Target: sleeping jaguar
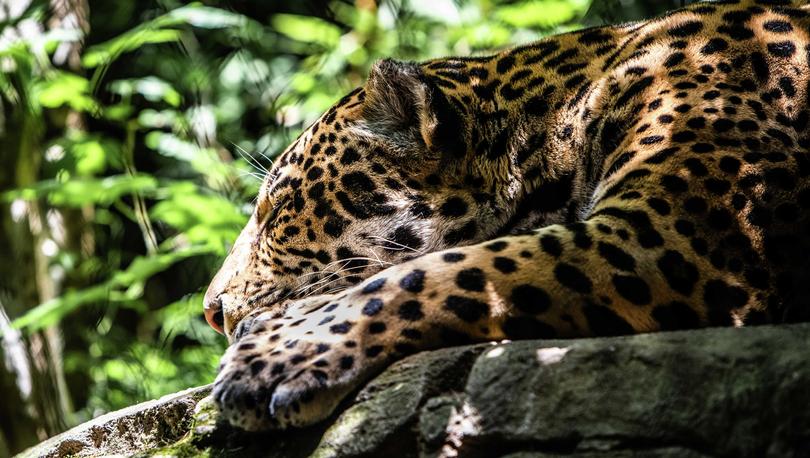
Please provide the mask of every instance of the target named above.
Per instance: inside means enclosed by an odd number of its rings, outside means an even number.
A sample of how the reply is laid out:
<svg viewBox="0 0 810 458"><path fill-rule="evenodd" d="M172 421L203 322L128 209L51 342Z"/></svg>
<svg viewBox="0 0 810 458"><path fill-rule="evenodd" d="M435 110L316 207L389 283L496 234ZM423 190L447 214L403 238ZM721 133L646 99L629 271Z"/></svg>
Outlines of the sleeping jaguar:
<svg viewBox="0 0 810 458"><path fill-rule="evenodd" d="M342 98L280 155L260 190L256 209L204 297L207 321L231 340L215 384L214 399L227 421L247 430L304 426L328 417L343 398L395 360L419 351L473 342L614 335L713 326L731 326L807 320L810 300L810 90L810 7L774 0L700 2L653 20L568 33L484 57L450 57L416 63L383 60L374 65L366 84Z"/></svg>

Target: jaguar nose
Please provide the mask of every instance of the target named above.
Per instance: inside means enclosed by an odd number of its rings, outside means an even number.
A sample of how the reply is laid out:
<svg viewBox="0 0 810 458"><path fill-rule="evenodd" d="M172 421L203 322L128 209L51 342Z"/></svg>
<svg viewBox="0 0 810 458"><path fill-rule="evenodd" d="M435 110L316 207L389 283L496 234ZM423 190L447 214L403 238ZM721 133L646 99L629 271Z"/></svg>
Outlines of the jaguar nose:
<svg viewBox="0 0 810 458"><path fill-rule="evenodd" d="M222 308L222 302L220 297L216 296L210 300L207 296L204 302L204 312L206 320L211 327L217 332L224 335L224 320Z"/></svg>

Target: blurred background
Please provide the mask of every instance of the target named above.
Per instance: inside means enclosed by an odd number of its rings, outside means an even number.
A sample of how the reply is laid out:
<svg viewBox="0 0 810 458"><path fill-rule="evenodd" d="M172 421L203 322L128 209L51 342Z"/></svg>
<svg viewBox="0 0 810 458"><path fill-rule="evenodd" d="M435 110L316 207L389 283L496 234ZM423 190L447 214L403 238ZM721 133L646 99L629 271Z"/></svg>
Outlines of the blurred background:
<svg viewBox="0 0 810 458"><path fill-rule="evenodd" d="M683 0L236 0L189 3L178 0L0 0L0 363L0 457L7 456L97 415L211 381L227 341L206 326L200 302L206 286L252 209L252 199L274 156L337 99L362 83L372 62L382 57L416 60L447 55L479 54L585 26L644 18L681 5Z"/></svg>

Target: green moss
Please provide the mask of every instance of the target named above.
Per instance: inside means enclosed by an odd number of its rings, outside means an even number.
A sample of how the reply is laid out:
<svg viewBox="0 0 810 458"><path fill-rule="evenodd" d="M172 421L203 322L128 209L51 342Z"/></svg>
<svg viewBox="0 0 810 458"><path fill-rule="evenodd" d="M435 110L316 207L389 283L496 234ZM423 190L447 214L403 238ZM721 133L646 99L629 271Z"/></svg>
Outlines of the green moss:
<svg viewBox="0 0 810 458"><path fill-rule="evenodd" d="M190 457L207 457L212 456L211 450L205 444L211 442L207 440L216 429L216 423L218 415L215 404L210 396L206 396L197 403L194 414L191 419L191 424L187 433L175 442L161 447L146 451L138 456L141 457L150 457L154 456L183 458Z"/></svg>
<svg viewBox="0 0 810 458"><path fill-rule="evenodd" d="M148 451L142 454L135 455L139 457L153 457L157 456L164 457L186 458L195 457L211 457L210 449L198 448L194 443L192 435L194 434L190 433L176 443Z"/></svg>

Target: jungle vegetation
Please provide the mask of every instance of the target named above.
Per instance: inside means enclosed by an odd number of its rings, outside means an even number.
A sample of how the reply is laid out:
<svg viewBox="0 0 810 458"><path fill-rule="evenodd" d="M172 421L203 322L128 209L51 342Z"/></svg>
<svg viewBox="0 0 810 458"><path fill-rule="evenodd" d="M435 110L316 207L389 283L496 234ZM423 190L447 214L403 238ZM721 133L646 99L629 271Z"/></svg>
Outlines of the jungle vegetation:
<svg viewBox="0 0 810 458"><path fill-rule="evenodd" d="M415 60L438 56L479 54L585 26L643 18L680 5L682 0L429 0L239 0L188 2L181 0L0 0L0 355L0 457L6 456L97 415L212 380L227 341L208 327L203 318L201 300L207 284L250 214L255 193L275 156L337 99L362 83L372 62L382 57Z"/></svg>

